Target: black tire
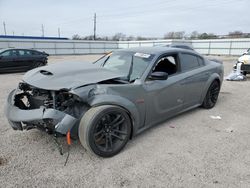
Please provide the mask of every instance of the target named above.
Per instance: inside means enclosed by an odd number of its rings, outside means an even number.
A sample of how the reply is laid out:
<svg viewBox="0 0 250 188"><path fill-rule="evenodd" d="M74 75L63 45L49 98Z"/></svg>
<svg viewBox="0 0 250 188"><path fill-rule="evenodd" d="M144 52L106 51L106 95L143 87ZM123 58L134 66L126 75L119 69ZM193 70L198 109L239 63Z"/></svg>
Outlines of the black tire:
<svg viewBox="0 0 250 188"><path fill-rule="evenodd" d="M44 66L44 63L42 62L37 62L36 65L36 67L39 67Z"/></svg>
<svg viewBox="0 0 250 188"><path fill-rule="evenodd" d="M125 110L119 107L111 105L102 105L104 106L94 107L88 110L81 119L78 132L80 141L84 148L90 151L99 156L104 157L111 157L115 155L121 151L127 143L130 137L131 131L131 122L129 117Z"/></svg>
<svg viewBox="0 0 250 188"><path fill-rule="evenodd" d="M208 90L202 105L203 108L210 109L214 107L217 101L219 95L220 89L220 83L216 80L214 81L213 81Z"/></svg>
<svg viewBox="0 0 250 188"><path fill-rule="evenodd" d="M45 65L43 62L36 62L33 68L37 68Z"/></svg>

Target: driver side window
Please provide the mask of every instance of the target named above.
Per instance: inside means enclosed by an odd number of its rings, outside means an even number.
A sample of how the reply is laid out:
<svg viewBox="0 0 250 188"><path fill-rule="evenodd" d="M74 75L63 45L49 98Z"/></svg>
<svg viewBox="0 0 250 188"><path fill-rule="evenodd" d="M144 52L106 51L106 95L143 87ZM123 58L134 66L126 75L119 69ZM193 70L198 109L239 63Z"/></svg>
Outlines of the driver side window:
<svg viewBox="0 0 250 188"><path fill-rule="evenodd" d="M171 75L177 73L178 68L177 59L177 54L175 55L170 55L162 56L157 62L152 72L165 72L169 74L167 75Z"/></svg>

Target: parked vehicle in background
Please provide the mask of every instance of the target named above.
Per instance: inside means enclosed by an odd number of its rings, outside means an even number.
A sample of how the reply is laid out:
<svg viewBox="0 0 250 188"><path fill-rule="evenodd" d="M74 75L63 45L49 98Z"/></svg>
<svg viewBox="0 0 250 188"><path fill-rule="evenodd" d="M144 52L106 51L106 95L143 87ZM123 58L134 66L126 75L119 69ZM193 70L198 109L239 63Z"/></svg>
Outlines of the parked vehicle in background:
<svg viewBox="0 0 250 188"><path fill-rule="evenodd" d="M81 144L89 151L103 157L110 157L120 152L129 139L143 131L176 115L199 106L209 109L215 106L220 90L224 73L223 64L206 59L194 51L177 48L155 47L135 48L118 50L104 56L93 64L78 62L60 63L34 69L26 73L16 89L9 94L5 109L5 113L10 124L14 130L19 130L37 128L44 130L55 135L67 135L67 141L70 136L79 137Z"/></svg>
<svg viewBox="0 0 250 188"><path fill-rule="evenodd" d="M243 53L243 55L238 58L238 62L243 62L245 64L250 64L250 51Z"/></svg>
<svg viewBox="0 0 250 188"><path fill-rule="evenodd" d="M250 74L250 49L247 50L247 51L243 53L243 55L239 57L237 62L236 62L234 66L234 70L236 70L237 64L240 63L241 63L241 70L243 75Z"/></svg>
<svg viewBox="0 0 250 188"><path fill-rule="evenodd" d="M246 51L241 55L244 55L250 52L250 48L248 48L247 51Z"/></svg>
<svg viewBox="0 0 250 188"><path fill-rule="evenodd" d="M26 49L4 49L0 50L0 73L14 72L25 71L30 70L34 68L46 65L47 63L48 58L49 54L42 52L34 50Z"/></svg>

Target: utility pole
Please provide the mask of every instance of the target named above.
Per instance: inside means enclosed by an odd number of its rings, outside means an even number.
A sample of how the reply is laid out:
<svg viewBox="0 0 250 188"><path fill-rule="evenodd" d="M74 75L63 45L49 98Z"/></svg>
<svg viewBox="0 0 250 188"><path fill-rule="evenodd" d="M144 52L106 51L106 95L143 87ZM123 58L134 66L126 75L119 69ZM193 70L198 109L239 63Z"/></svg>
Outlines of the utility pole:
<svg viewBox="0 0 250 188"><path fill-rule="evenodd" d="M7 35L6 29L6 25L4 21L3 23L4 31L5 35Z"/></svg>
<svg viewBox="0 0 250 188"><path fill-rule="evenodd" d="M94 40L96 40L96 12L94 15Z"/></svg>
<svg viewBox="0 0 250 188"><path fill-rule="evenodd" d="M60 39L60 28L58 28L58 36Z"/></svg>
<svg viewBox="0 0 250 188"><path fill-rule="evenodd" d="M44 37L44 25L42 23L42 37Z"/></svg>

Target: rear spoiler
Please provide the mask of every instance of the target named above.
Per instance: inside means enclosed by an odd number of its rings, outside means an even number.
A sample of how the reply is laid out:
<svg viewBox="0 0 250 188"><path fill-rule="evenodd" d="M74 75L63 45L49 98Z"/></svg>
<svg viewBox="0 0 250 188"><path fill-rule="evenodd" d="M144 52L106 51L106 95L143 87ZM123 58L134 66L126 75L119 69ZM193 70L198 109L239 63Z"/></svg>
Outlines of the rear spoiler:
<svg viewBox="0 0 250 188"><path fill-rule="evenodd" d="M43 55L44 54L47 56L49 56L49 54L43 51Z"/></svg>

